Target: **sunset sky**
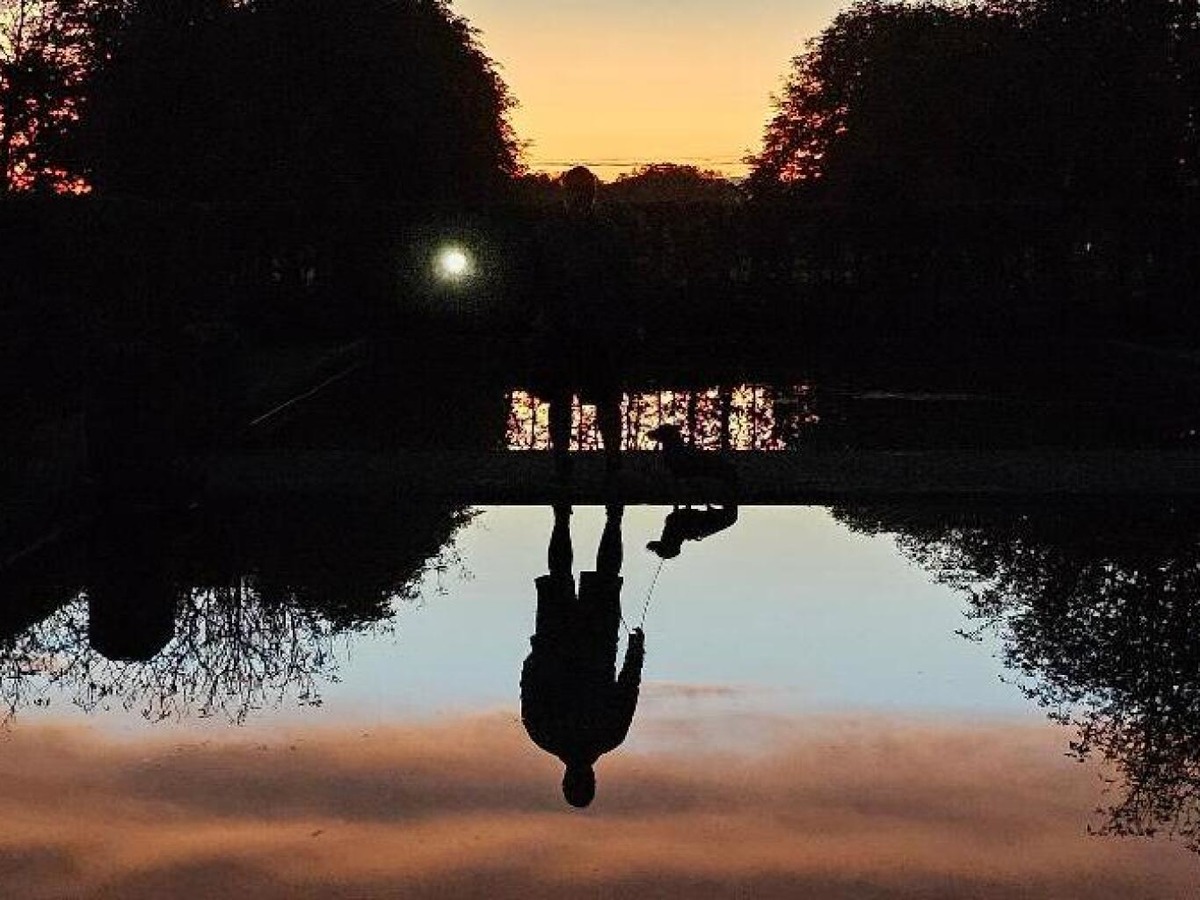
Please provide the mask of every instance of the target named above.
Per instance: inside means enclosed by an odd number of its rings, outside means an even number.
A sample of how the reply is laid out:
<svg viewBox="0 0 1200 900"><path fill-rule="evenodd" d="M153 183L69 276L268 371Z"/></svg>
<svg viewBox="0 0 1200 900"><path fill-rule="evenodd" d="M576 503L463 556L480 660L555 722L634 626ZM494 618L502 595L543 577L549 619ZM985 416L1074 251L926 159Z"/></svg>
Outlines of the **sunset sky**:
<svg viewBox="0 0 1200 900"><path fill-rule="evenodd" d="M566 809L557 795L558 765L531 746L512 715L494 713L358 730L302 729L287 735L239 732L132 742L69 726L30 728L6 739L0 766L0 849L8 895L29 900L253 897L257 900L357 900L388 897L538 900L565 897L711 898L1046 897L1061 900L1115 900L1129 897L1179 900L1193 895L1197 862L1176 845L1088 837L1084 827L1097 790L1097 774L1064 758L1059 737L1050 729L981 723L929 724L881 719L729 721L723 727L770 736L770 746L744 755L671 751L624 753L604 765L605 801L584 813ZM652 723L679 744L690 732L677 720Z"/></svg>
<svg viewBox="0 0 1200 900"><path fill-rule="evenodd" d="M1102 824L1103 768L1067 757L1072 731L1053 722L1013 684L1002 683L997 639L963 640L963 598L906 561L891 537L853 534L821 508L746 508L734 528L692 546L663 570L647 624L647 661L635 725L623 746L599 761L597 803L581 812L561 802L561 763L532 744L519 719L518 681L534 614L533 577L544 569L549 509L505 507L483 509L455 540L460 561L429 575L420 602L402 601L396 622L347 639L337 683L320 687L321 703L257 709L236 729L220 715L150 723L113 695L105 712L87 716L50 688L0 731L0 860L9 894L26 900L254 897L258 900L356 900L387 897L537 900L562 897L714 898L877 897L1092 900L1191 898L1200 861L1178 842L1090 837L1088 827ZM657 531L667 510L632 506L625 516L625 597L638 604L656 566L637 544ZM586 565L603 526L603 509L578 507L572 521L577 566Z"/></svg>
<svg viewBox="0 0 1200 900"><path fill-rule="evenodd" d="M791 59L849 0L612 0L606 4L580 0L456 0L453 7L482 31L482 41L520 104L513 119L520 138L530 143L526 162L534 169L555 171L585 162L607 179L640 163L660 161L686 162L739 175L745 169L740 160L757 146L770 110L770 95L778 91Z"/></svg>

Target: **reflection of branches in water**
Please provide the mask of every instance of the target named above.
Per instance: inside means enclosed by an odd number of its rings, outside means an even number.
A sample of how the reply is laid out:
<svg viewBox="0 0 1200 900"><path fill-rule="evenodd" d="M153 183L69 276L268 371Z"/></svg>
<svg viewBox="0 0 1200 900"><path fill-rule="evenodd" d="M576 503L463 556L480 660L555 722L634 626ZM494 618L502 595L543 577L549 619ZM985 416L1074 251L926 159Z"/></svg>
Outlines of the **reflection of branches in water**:
<svg viewBox="0 0 1200 900"><path fill-rule="evenodd" d="M1118 772L1100 833L1124 835L1171 834L1200 852L1200 641L1200 531L1195 522L1176 515L1010 515L973 523L901 519L891 510L839 512L840 520L863 532L896 531L901 550L942 582L967 593L977 634L992 628L1003 638L1005 663L1019 674L1023 692L1050 710L1051 717L1078 730L1071 747L1078 759L1100 758Z"/></svg>
<svg viewBox="0 0 1200 900"><path fill-rule="evenodd" d="M456 579L462 582L472 581L475 575L468 567L457 546L452 543L444 547L425 569L423 577L410 580L390 595L389 602L393 607L401 601L417 606L423 606L427 595L431 593L435 596L446 596L449 591L446 583L448 575L453 572ZM474 518L474 511L463 514L463 522Z"/></svg>
<svg viewBox="0 0 1200 900"><path fill-rule="evenodd" d="M222 714L239 723L253 710L281 702L290 691L303 703L319 703L317 680L334 678L336 628L315 611L267 602L245 580L231 588L194 590L180 600L176 618L176 634L163 651L147 663L111 661L90 649L86 597L81 597L24 635L5 654L4 698L13 713L23 704L26 673L39 672L46 688L64 689L85 712L116 707L137 711L150 720Z"/></svg>
<svg viewBox="0 0 1200 900"><path fill-rule="evenodd" d="M686 440L703 449L778 450L795 445L805 428L817 424L812 388L806 384L779 388L757 385L742 385L691 390L666 390L625 394L621 402L624 450L647 450L655 447L648 433L663 424L679 424ZM512 450L547 450L550 446L548 401L526 391L512 391L509 396L507 447ZM572 398L572 446L573 450L598 450L602 447L596 407L577 396Z"/></svg>
<svg viewBox="0 0 1200 900"><path fill-rule="evenodd" d="M300 705L321 705L320 684L337 681L338 664L351 634L388 631L399 604L420 604L428 593L443 594L447 572L469 577L451 535L473 515L460 511L447 520L448 542L414 570L405 563L403 582L372 580L352 586L282 587L276 577L269 586L254 576L239 577L231 586L194 588L181 594L176 605L174 638L149 662L112 661L92 649L86 592L0 648L0 700L10 718L23 708L49 705L52 694L65 693L85 712L118 708L138 712L149 721L222 715L239 724L254 711L279 705L291 695Z"/></svg>

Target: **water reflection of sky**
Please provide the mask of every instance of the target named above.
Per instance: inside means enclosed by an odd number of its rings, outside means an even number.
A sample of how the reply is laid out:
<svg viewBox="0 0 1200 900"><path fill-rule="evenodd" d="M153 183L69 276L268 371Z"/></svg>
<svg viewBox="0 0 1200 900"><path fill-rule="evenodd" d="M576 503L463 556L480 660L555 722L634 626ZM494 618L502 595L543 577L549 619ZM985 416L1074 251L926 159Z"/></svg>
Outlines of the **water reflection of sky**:
<svg viewBox="0 0 1200 900"><path fill-rule="evenodd" d="M647 625L646 681L680 685L737 687L740 702L778 710L852 709L1010 713L1028 711L1029 705L1016 689L1001 683L993 646L973 644L953 634L962 624L960 598L905 563L889 539L855 536L818 508L757 508L744 510L736 526L703 542L686 544L682 556L666 563L652 599ZM401 611L395 639L358 645L343 683L326 692L330 704L360 705L381 715L485 707L514 700L520 659L527 653L534 608L533 578L545 571L551 511L539 508L486 509L458 541L463 569L428 578L423 606ZM666 509L632 508L626 512L623 604L627 620L636 621L659 560L643 547L658 534ZM591 568L603 521L602 509L578 509L572 520L576 569Z"/></svg>
<svg viewBox="0 0 1200 900"><path fill-rule="evenodd" d="M855 710L912 714L1039 715L1013 686L1002 682L994 638L975 644L954 634L963 624L961 598L904 561L890 538L856 535L816 507L743 508L737 525L702 542L686 543L681 557L665 562L648 611L644 710L814 712ZM520 663L527 652L534 611L533 578L546 571L546 552L552 517L549 509L529 507L484 508L457 537L455 560L447 569L426 574L418 602L399 601L393 623L335 640L339 681L317 685L324 702L319 712L289 697L278 709L255 712L256 719L399 721L410 717L487 710L516 704ZM633 507L626 512L623 607L629 624L636 624L659 561L644 545L659 534L667 509ZM603 509L579 508L572 517L576 571L592 567L603 521ZM64 715L70 704L50 692L50 707L24 715ZM117 714L94 720L117 728L138 719Z"/></svg>
<svg viewBox="0 0 1200 900"><path fill-rule="evenodd" d="M962 640L962 599L904 562L889 538L854 535L820 508L744 508L739 523L666 563L649 613L645 690L629 741L598 764L598 801L585 813L566 808L559 793L560 764L531 745L518 719L517 682L534 617L533 578L544 571L551 512L540 508L485 508L457 538L459 563L427 576L420 603L402 602L393 626L350 637L341 645L340 682L324 685L322 707L284 706L252 714L243 729L212 721L147 726L126 715L71 715L63 702L24 712L0 748L0 856L8 865L7 885L26 897L220 897L252 892L260 898L659 896L664 897L954 897L1181 898L1190 896L1198 862L1176 844L1095 839L1085 834L1101 790L1097 769L1063 758L1068 736L1001 679L996 644ZM635 621L659 561L641 547L656 536L666 509L630 508L625 517L625 610ZM573 523L576 569L589 568L603 522L602 509L577 509Z"/></svg>

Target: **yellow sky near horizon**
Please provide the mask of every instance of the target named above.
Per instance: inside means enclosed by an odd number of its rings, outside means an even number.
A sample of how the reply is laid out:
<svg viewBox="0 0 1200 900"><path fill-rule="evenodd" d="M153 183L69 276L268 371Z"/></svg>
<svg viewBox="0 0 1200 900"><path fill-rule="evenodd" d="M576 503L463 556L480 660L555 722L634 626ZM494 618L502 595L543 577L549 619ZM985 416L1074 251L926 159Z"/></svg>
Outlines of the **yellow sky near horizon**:
<svg viewBox="0 0 1200 900"><path fill-rule="evenodd" d="M455 0L454 8L480 30L482 43L520 104L511 118L520 139L528 144L524 161L534 170L558 171L583 162L607 179L645 162L688 162L734 175L745 173L743 158L756 149L771 110L770 95L779 90L791 57L830 21L847 0L677 0L615 0L605 5L567 0L551 5L533 0Z"/></svg>

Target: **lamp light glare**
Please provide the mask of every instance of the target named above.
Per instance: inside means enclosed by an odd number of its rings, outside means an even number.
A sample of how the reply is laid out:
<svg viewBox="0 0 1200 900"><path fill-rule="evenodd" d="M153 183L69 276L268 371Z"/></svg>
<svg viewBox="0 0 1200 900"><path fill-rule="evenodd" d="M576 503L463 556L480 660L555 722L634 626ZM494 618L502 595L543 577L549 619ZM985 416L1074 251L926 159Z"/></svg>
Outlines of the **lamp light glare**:
<svg viewBox="0 0 1200 900"><path fill-rule="evenodd" d="M449 246L440 250L436 257L435 270L440 278L450 281L460 281L471 273L471 260L465 250L456 246Z"/></svg>

